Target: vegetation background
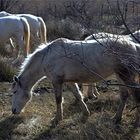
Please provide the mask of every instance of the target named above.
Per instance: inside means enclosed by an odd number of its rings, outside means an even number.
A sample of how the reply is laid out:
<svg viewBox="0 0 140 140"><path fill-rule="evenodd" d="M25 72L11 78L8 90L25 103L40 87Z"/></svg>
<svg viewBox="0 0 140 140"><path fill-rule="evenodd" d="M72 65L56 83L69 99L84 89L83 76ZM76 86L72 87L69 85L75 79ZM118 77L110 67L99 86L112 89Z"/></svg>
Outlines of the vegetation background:
<svg viewBox="0 0 140 140"><path fill-rule="evenodd" d="M118 87L104 87L103 83L98 83L98 91L101 93L97 101L88 101L87 104L91 111L91 115L85 124L80 123L80 110L77 104L75 103L72 95L69 91L65 90L64 95L65 100L64 105L64 120L55 128L51 128L50 123L51 119L54 115L56 109L54 99L52 85L46 81L41 82L36 90L36 96L33 97L33 100L26 109L26 112L17 117L11 116L11 94L10 89L13 76L20 68L11 66L11 54L8 49L1 45L0 50L0 125L0 140L32 140L30 139L39 140L77 140L140 140L140 129L134 129L132 124L134 120L135 111L129 111L132 109L133 105L131 98L129 99L123 115L123 119L122 124L116 126L112 123L111 119L115 112L119 101ZM140 29L140 0L0 0L0 11L6 11L13 14L24 13L30 13L43 18L46 24L47 30L47 40L50 41L60 37L65 37L71 39L75 39L79 40L90 34L101 32L107 32L117 34L128 34ZM115 77L113 76L108 78L115 82Z"/></svg>

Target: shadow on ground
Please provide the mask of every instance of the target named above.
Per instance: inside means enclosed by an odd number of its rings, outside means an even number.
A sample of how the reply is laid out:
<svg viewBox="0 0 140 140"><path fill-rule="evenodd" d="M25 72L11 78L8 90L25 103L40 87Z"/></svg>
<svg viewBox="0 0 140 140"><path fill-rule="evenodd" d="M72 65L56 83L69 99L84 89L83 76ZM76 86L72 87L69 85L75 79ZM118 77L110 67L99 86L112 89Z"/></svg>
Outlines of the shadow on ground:
<svg viewBox="0 0 140 140"><path fill-rule="evenodd" d="M8 117L2 120L0 120L0 140L8 140L12 139L12 135L14 134L14 129L18 127L17 126L23 121L23 118L21 117L9 116L11 117Z"/></svg>

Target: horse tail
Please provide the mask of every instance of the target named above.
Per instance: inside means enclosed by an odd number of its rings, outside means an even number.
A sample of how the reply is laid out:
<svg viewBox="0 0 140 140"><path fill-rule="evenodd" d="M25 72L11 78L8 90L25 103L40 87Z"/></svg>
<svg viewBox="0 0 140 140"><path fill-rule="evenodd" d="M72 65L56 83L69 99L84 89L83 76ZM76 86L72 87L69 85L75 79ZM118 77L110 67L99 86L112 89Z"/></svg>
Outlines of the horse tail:
<svg viewBox="0 0 140 140"><path fill-rule="evenodd" d="M40 32L41 43L46 43L47 42L47 38L46 35L47 31L46 26L44 20L40 17L38 17L38 19L40 23L40 28L39 32Z"/></svg>
<svg viewBox="0 0 140 140"><path fill-rule="evenodd" d="M27 18L21 17L21 20L24 26L24 39L26 51L26 55L28 55L30 51L30 27L26 19Z"/></svg>

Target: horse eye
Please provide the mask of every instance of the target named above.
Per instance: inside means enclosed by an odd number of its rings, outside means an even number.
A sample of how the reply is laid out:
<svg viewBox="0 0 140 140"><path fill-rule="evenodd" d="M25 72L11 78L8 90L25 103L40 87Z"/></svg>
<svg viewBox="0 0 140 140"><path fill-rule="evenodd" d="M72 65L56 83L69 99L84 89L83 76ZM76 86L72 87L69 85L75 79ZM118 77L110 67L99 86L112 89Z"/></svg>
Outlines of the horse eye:
<svg viewBox="0 0 140 140"><path fill-rule="evenodd" d="M15 91L12 93L15 94L17 92Z"/></svg>
<svg viewBox="0 0 140 140"><path fill-rule="evenodd" d="M16 82L13 82L12 86L15 86L16 84Z"/></svg>

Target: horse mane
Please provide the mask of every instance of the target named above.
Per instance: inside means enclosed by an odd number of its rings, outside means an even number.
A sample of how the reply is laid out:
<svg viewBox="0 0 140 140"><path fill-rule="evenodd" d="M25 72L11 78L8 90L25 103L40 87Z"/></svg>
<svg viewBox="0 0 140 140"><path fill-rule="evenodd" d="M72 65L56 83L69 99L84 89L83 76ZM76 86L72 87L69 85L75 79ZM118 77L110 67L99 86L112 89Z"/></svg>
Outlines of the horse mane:
<svg viewBox="0 0 140 140"><path fill-rule="evenodd" d="M53 45L54 44L60 42L58 43L62 43L64 41L69 41L67 39L63 38L59 38L51 42L43 43L40 45L38 47L35 51L27 56L22 64L20 68L19 75L21 75L27 67L31 67L30 66L32 59L34 59L35 55L42 50L47 47L51 44Z"/></svg>
<svg viewBox="0 0 140 140"><path fill-rule="evenodd" d="M36 54L43 49L49 45L49 43L45 43L47 44L43 44L39 45L37 49L32 53L27 56L22 64L20 68L19 75L21 75L24 71L26 68L30 67L32 59L34 59L35 55Z"/></svg>

